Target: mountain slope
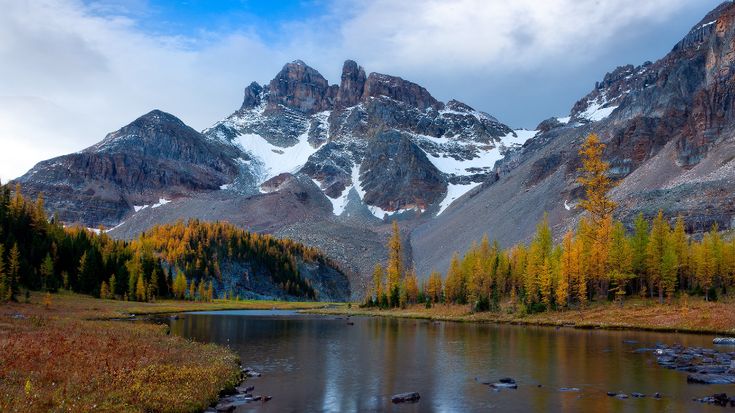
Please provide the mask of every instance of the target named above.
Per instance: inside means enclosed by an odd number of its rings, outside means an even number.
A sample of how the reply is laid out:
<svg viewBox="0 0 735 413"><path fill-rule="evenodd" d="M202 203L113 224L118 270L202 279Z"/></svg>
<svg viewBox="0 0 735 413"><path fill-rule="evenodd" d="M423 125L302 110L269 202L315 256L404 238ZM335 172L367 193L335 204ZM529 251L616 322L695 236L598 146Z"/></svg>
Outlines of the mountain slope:
<svg viewBox="0 0 735 413"><path fill-rule="evenodd" d="M238 165L233 159L242 155L235 149L208 140L174 116L155 109L115 132L109 134L99 143L82 151L41 162L16 181L22 185L24 193L34 197L41 192L45 195L47 209L53 213L58 213L61 220L68 223L81 223L91 227L100 225L115 226L125 217L136 211L135 205L152 205L203 190L215 190L241 173Z"/></svg>
<svg viewBox="0 0 735 413"><path fill-rule="evenodd" d="M661 208L669 219L680 214L686 218L691 233L705 231L715 222L723 229L735 227L735 8L733 2L726 2L707 15L662 60L637 66L623 66L606 75L594 90L575 104L568 119L547 121L538 128L544 130L510 157L506 158L495 167L499 179L470 194L435 220L419 226L412 235L412 249L419 274L435 268L445 270L453 250L461 251L485 233L507 245L527 239L544 212L548 212L557 237L579 219L580 209L573 208L583 193L576 180L580 160L577 151L584 137L591 132L598 133L607 146L604 156L611 166L611 174L619 182L611 195L620 203L618 218L629 224L638 212L651 217Z"/></svg>

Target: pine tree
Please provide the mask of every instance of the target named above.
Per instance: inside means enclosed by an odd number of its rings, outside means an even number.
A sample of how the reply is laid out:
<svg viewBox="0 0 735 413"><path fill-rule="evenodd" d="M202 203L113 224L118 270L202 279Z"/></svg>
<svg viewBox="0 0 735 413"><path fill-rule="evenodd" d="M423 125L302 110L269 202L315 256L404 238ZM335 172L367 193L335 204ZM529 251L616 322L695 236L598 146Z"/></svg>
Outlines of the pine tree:
<svg viewBox="0 0 735 413"><path fill-rule="evenodd" d="M108 285L106 281L102 281L100 288L100 298L102 299L108 299L110 294Z"/></svg>
<svg viewBox="0 0 735 413"><path fill-rule="evenodd" d="M689 287L691 283L688 277L690 269L689 249L689 242L686 235L684 221L682 217L678 216L671 236L671 240L678 265L677 271L678 279L678 285L684 288Z"/></svg>
<svg viewBox="0 0 735 413"><path fill-rule="evenodd" d="M615 300L622 305L622 300L625 295L628 281L633 278L632 269L632 249L630 242L626 236L624 227L621 222L616 222L612 232L610 250L608 256L608 265L609 277L613 285L611 291L614 295Z"/></svg>
<svg viewBox="0 0 735 413"><path fill-rule="evenodd" d="M709 300L709 294L710 290L713 286L716 266L715 243L713 238L712 231L705 234L701 242L697 245L695 250L696 264L696 282L705 294L705 300Z"/></svg>
<svg viewBox="0 0 735 413"><path fill-rule="evenodd" d="M632 271L642 282L647 272L647 247L649 240L649 228L648 221L646 221L641 213L636 216L634 223L634 232L631 240L632 254ZM639 285L639 290L643 285Z"/></svg>
<svg viewBox="0 0 735 413"><path fill-rule="evenodd" d="M43 278L43 288L47 290L50 283L50 280L53 275L54 271L53 266L53 262L49 253L47 253L41 265L40 269L40 273Z"/></svg>
<svg viewBox="0 0 735 413"><path fill-rule="evenodd" d="M436 271L432 271L429 277L428 288L427 294L432 302L437 303L442 302L442 294L443 290L442 285L442 278L440 273Z"/></svg>
<svg viewBox="0 0 735 413"><path fill-rule="evenodd" d="M116 293L117 283L115 274L113 273L110 278L109 281L110 298L115 300L116 296Z"/></svg>
<svg viewBox="0 0 735 413"><path fill-rule="evenodd" d="M6 301L10 299L10 285L9 276L6 272L4 260L4 245L0 243L0 302Z"/></svg>
<svg viewBox="0 0 735 413"><path fill-rule="evenodd" d="M458 253L455 252L452 257L445 281L445 299L454 303L464 303L466 300L465 288Z"/></svg>
<svg viewBox="0 0 735 413"><path fill-rule="evenodd" d="M176 276L174 280L173 287L175 297L179 299L184 299L186 294L187 288L187 280L185 274L181 270L177 270Z"/></svg>
<svg viewBox="0 0 735 413"><path fill-rule="evenodd" d="M17 295L20 290L19 280L20 264L20 252L18 248L18 244L15 242L9 253L8 262L8 267L7 274L9 282L9 299L12 301L17 301Z"/></svg>
<svg viewBox="0 0 735 413"><path fill-rule="evenodd" d="M194 279L193 278L189 284L189 292L188 299L193 301L195 299L196 289L196 284ZM233 298L232 297L232 291L230 291L229 294L229 299Z"/></svg>
<svg viewBox="0 0 735 413"><path fill-rule="evenodd" d="M664 250L661 263L661 283L668 302L671 302L677 283L677 278L678 260L676 254L674 245L671 243L667 243Z"/></svg>
<svg viewBox="0 0 735 413"><path fill-rule="evenodd" d="M403 276L403 254L399 228L397 222L393 220L392 229L392 235L388 243L388 262L386 271L387 273L387 288L391 301L391 306L398 306L399 290L399 286Z"/></svg>
<svg viewBox="0 0 735 413"><path fill-rule="evenodd" d="M418 279L414 269L411 269L405 279L405 287L407 298L407 303L414 304L418 302L419 290L418 283Z"/></svg>
<svg viewBox="0 0 735 413"><path fill-rule="evenodd" d="M147 296L146 292L145 283L142 275L140 275L137 279L135 291L135 296L137 301L146 301Z"/></svg>
<svg viewBox="0 0 735 413"><path fill-rule="evenodd" d="M662 275L662 262L665 250L668 243L670 229L668 223L664 220L662 211L660 211L654 220L649 238L649 242L647 248L647 265L649 277L649 288L652 295L654 288L658 290L659 302L663 304L664 292L664 287Z"/></svg>
<svg viewBox="0 0 735 413"><path fill-rule="evenodd" d="M571 281L578 278L578 261L574 254L575 252L573 238L573 234L570 230L564 236L562 243L562 252L560 266L560 274L557 286L555 292L555 298L558 308L568 307L570 294L569 293Z"/></svg>
<svg viewBox="0 0 735 413"><path fill-rule="evenodd" d="M208 286L206 292L207 301L210 302L214 301L213 300L213 293L214 295L213 288L213 284L211 280L210 280L208 284Z"/></svg>
<svg viewBox="0 0 735 413"><path fill-rule="evenodd" d="M551 266L550 257L545 257L542 265L539 270L539 288L541 299L541 301L547 309L551 309L553 299L552 282L552 270Z"/></svg>
<svg viewBox="0 0 735 413"><path fill-rule="evenodd" d="M382 266L380 264L376 264L374 268L373 275L373 292L375 303L377 303L383 294L383 282L384 274Z"/></svg>
<svg viewBox="0 0 735 413"><path fill-rule="evenodd" d="M205 284L203 279L201 279L198 285L197 290L198 300L203 301L205 301L205 293L206 295L205 288Z"/></svg>
<svg viewBox="0 0 735 413"><path fill-rule="evenodd" d="M614 185L613 181L607 176L609 164L603 161L602 156L605 146L600 142L599 137L595 134L589 134L579 153L582 158L583 165L581 169L582 175L578 178L578 182L585 188L585 199L581 200L579 204L591 217L593 226L598 226L606 219L611 216L617 205L608 196L608 192Z"/></svg>

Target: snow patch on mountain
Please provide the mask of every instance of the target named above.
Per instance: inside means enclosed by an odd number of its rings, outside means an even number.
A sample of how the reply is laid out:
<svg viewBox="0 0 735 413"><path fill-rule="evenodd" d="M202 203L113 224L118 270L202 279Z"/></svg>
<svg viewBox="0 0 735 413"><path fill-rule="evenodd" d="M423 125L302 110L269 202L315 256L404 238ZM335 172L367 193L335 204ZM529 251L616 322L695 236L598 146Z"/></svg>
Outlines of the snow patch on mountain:
<svg viewBox="0 0 735 413"><path fill-rule="evenodd" d="M158 203L151 205L151 208L154 209L169 203L172 201L163 198L159 198L159 199Z"/></svg>
<svg viewBox="0 0 735 413"><path fill-rule="evenodd" d="M255 134L242 134L237 137L238 142L244 151L250 154L256 162L252 162L256 167L258 174L258 184L261 184L271 178L284 172L295 173L303 166L311 155L319 149L311 145L308 140L308 134L304 133L298 137L298 143L289 147L281 147L272 144L259 135Z"/></svg>
<svg viewBox="0 0 735 413"><path fill-rule="evenodd" d="M449 184L447 190L447 194L440 204L440 208L437 216L441 214L450 205L457 199L477 186L481 183L472 183L467 185L453 184Z"/></svg>
<svg viewBox="0 0 735 413"><path fill-rule="evenodd" d="M618 106L613 106L603 107L604 103L599 103L595 102L595 103L590 104L586 110L580 114L580 116L589 120L595 122L602 120L608 117Z"/></svg>

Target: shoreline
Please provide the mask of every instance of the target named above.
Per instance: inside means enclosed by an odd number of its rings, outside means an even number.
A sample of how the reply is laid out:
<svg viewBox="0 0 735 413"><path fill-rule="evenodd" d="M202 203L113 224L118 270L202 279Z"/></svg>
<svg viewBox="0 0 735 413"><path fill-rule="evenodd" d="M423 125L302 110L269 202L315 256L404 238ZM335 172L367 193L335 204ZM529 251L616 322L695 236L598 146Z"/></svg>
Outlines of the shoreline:
<svg viewBox="0 0 735 413"><path fill-rule="evenodd" d="M70 293L52 294L49 307L44 305L44 293L32 292L29 303L6 303L0 307L0 396L0 411L47 411L59 409L138 412L152 411L169 412L201 412L218 403L227 395L236 394L246 378L239 355L225 346L195 342L171 334L168 325L158 322L154 317L209 310L285 309L290 310L323 308L334 304L318 302L240 301L217 300L211 303L164 300L154 303L106 300ZM119 321L142 321L131 324Z"/></svg>
<svg viewBox="0 0 735 413"><path fill-rule="evenodd" d="M683 314L670 314L683 311L675 305L660 305L642 300L636 300L627 307L619 308L611 303L598 304L587 309L546 312L523 316L501 312L470 313L465 306L438 304L427 310L421 305L414 305L405 309L391 309L359 308L353 302L353 307L342 306L338 308L299 310L304 313L330 315L363 316L468 323L569 328L592 330L618 330L707 335L715 335L735 338L735 303L693 302L690 308ZM628 318L637 318L640 311L652 309L662 311L672 318L658 324L642 318L639 323L623 322L616 322L602 316L595 320L595 314L611 310L628 314ZM717 312L711 316L717 320L693 317L703 307ZM721 321L733 319L724 326L716 326L709 321Z"/></svg>

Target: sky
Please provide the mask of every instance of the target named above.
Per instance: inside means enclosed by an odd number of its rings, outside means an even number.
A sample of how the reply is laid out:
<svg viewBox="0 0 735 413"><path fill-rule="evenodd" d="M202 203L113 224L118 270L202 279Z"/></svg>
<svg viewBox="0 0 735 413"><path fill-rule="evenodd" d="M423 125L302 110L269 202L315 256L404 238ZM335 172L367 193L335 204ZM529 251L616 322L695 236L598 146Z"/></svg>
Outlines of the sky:
<svg viewBox="0 0 735 413"><path fill-rule="evenodd" d="M154 108L172 113L197 130L205 129L240 107L244 87L254 80L266 84L286 63L300 58L332 82L338 84L343 60L354 59L369 72L393 74L420 84L441 100L457 99L488 113L514 128L532 128L545 118L567 115L575 102L590 91L605 74L621 64L638 64L663 57L719 0L339 0L185 0L0 0L0 180L4 182L21 175L41 160L84 149Z"/></svg>

